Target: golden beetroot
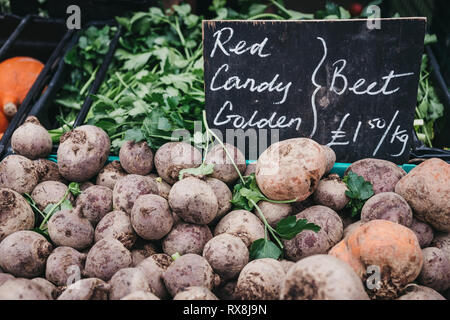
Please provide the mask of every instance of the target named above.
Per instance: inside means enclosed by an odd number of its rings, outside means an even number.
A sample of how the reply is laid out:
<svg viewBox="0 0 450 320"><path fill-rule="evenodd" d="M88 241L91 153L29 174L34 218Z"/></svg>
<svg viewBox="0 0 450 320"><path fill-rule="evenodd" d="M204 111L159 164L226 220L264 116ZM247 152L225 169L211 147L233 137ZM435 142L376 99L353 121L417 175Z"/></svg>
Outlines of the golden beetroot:
<svg viewBox="0 0 450 320"><path fill-rule="evenodd" d="M395 192L401 195L408 203L415 213L415 217L422 221L426 222L436 229L443 232L450 232L450 165L444 161L439 159L429 159L415 168L406 176L401 179L397 184L395 188Z"/></svg>
<svg viewBox="0 0 450 320"><path fill-rule="evenodd" d="M326 169L327 163L325 152L321 145L310 139L301 138L286 140L273 144L266 150L261 155L258 160L256 168L256 177L257 183L264 195L273 200L288 200L297 199L297 201L302 201L309 197L316 189L320 180L324 174Z"/></svg>
<svg viewBox="0 0 450 320"><path fill-rule="evenodd" d="M368 293L372 298L383 299L389 299L396 298L403 289L407 285L416 279L420 273L423 263L423 255L417 238L413 231L408 228L396 223L385 220L372 220L358 227L339 243L335 247L330 250L329 254L334 256L348 263L356 272L363 281L367 281L370 276L373 280L377 280L377 276L374 272L379 274L379 281L375 281L374 285L379 287L368 288Z"/></svg>
<svg viewBox="0 0 450 320"><path fill-rule="evenodd" d="M44 67L42 63L35 59L28 57L14 57L0 63L0 101L1 109L5 114L6 116L11 117L15 115L19 106L24 100L30 89Z"/></svg>

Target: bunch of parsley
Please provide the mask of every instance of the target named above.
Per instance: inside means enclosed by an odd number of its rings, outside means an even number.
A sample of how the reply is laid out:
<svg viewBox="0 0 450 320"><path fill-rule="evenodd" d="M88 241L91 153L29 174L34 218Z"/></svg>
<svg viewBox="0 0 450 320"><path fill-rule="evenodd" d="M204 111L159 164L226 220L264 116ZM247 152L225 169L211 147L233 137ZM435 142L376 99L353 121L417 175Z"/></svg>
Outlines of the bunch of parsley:
<svg viewBox="0 0 450 320"><path fill-rule="evenodd" d="M112 152L116 153L125 140L141 141L146 140L152 148L157 148L168 141L172 140L172 132L178 129L185 129L194 132L194 121L201 120L201 115L204 105L202 43L201 18L193 14L189 5L173 5L173 11L166 15L161 8L151 7L148 12L139 12L127 18L117 18L118 23L123 27L124 33L119 41L119 46L115 53L114 61L109 69L107 79L94 97L94 103L86 119L87 123L100 127L106 131L112 140Z"/></svg>
<svg viewBox="0 0 450 320"><path fill-rule="evenodd" d="M444 106L440 100L430 78L429 58L425 53L422 58L422 62L417 101L417 106L415 110L416 119L415 124L415 130L419 139L429 147L433 147L433 140L439 131L436 132L435 128L436 128L435 124L437 120L443 117L444 113ZM427 37L426 44L436 41L436 36L432 37Z"/></svg>
<svg viewBox="0 0 450 320"><path fill-rule="evenodd" d="M57 93L53 104L58 107L59 113L57 120L62 125L70 125L75 119L89 91L90 87L95 79L98 69L102 63L103 59L109 48L110 41L118 28L107 26L101 27L91 26L82 32L77 42L65 56L64 61L68 67L68 71L63 82L63 86ZM61 130L52 130L51 133L54 133L55 141L59 141L59 134Z"/></svg>
<svg viewBox="0 0 450 320"><path fill-rule="evenodd" d="M373 186L370 182L366 181L363 177L358 175L351 171L344 177L343 181L346 185L348 190L344 193L350 200L346 207L350 210L352 218L357 217L360 213L366 201L371 198L374 194Z"/></svg>

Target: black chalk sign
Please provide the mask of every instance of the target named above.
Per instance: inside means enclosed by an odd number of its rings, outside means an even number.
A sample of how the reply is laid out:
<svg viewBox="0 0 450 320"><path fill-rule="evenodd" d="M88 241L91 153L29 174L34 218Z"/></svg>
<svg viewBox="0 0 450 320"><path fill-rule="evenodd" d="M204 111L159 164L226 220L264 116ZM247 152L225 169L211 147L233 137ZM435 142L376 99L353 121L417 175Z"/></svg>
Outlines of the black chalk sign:
<svg viewBox="0 0 450 320"><path fill-rule="evenodd" d="M272 142L299 137L309 137L322 144L330 146L336 153L338 162L351 162L365 158L378 158L400 163L408 162L412 139L414 115L426 23L426 18L398 18L374 21L360 20L304 21L203 21L206 108L208 124L222 134L225 141L236 145L246 153L247 159L256 159Z"/></svg>

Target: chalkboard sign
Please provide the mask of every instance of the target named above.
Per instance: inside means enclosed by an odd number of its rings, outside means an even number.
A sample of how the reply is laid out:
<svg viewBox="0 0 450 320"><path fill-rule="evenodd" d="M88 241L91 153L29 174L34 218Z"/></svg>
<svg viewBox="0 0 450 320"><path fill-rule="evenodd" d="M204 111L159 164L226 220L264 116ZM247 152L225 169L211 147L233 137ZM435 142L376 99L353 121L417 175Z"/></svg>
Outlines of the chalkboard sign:
<svg viewBox="0 0 450 320"><path fill-rule="evenodd" d="M206 108L208 125L220 132L225 141L236 145L245 152L247 159L256 159L272 142L298 137L308 137L335 150L339 162L352 162L364 158L378 158L400 163L408 162L413 131L413 123L426 23L426 18L380 19L380 29L369 27L367 20L297 21L203 21Z"/></svg>

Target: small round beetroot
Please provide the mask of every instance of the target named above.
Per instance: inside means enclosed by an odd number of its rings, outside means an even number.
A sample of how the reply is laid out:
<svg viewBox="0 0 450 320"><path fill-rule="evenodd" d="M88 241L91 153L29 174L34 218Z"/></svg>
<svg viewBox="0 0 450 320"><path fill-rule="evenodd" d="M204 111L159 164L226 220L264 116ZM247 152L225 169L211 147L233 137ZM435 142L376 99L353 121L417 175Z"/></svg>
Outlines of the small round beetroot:
<svg viewBox="0 0 450 320"><path fill-rule="evenodd" d="M58 286L63 286L70 285L69 281L71 278L75 279L82 274L84 267L84 263L86 258L86 254L81 253L74 249L70 247L58 247L51 253L47 260L46 267L46 279L50 281L54 284Z"/></svg>
<svg viewBox="0 0 450 320"><path fill-rule="evenodd" d="M32 160L39 158L44 158L48 156L52 150L53 143L49 133L41 124L37 118L33 116L29 116L22 125L15 130L11 138L11 145L14 153L24 156Z"/></svg>
<svg viewBox="0 0 450 320"><path fill-rule="evenodd" d="M82 279L74 283L67 287L65 291L59 296L57 300L108 300L108 293L110 289L110 285L100 279L94 278L89 278L87 279Z"/></svg>
<svg viewBox="0 0 450 320"><path fill-rule="evenodd" d="M209 290L207 288L195 286L191 286L191 287L186 288L177 293L174 297L173 300L199 300L203 301L208 300L218 300L218 298Z"/></svg>
<svg viewBox="0 0 450 320"><path fill-rule="evenodd" d="M205 158L205 164L214 164L214 171L211 176L224 182L227 184L231 184L239 178L239 175L233 163L234 162L242 175L246 170L246 166L245 157L239 149L232 145L226 143L225 147L233 160L233 162L231 161L223 147L219 143L210 150L208 152Z"/></svg>
<svg viewBox="0 0 450 320"><path fill-rule="evenodd" d="M249 261L249 252L246 245L239 237L226 233L217 236L208 241L205 246L203 252L203 256L208 262L216 273L224 280L229 280L236 277Z"/></svg>
<svg viewBox="0 0 450 320"><path fill-rule="evenodd" d="M55 204L59 202L65 195L68 189L66 185L60 182L56 181L45 181L38 184L33 190L31 195L37 206L41 211L44 211L46 207L50 204ZM67 198L72 204L74 201L73 194L69 193Z"/></svg>
<svg viewBox="0 0 450 320"><path fill-rule="evenodd" d="M28 193L29 195L37 184L38 184L39 178L35 165L32 161L22 156L18 155L9 155L3 159L0 163L0 187L9 188L21 194Z"/></svg>
<svg viewBox="0 0 450 320"><path fill-rule="evenodd" d="M163 240L162 245L163 252L171 256L176 253L183 255L189 253L202 254L205 245L212 237L211 231L207 226L203 225L199 225L184 223L180 223L175 226Z"/></svg>
<svg viewBox="0 0 450 320"><path fill-rule="evenodd" d="M103 186L107 187L113 190L115 185L118 180L126 176L127 174L121 166L119 161L112 161L112 162L106 165L99 173L96 180L96 185Z"/></svg>
<svg viewBox="0 0 450 320"><path fill-rule="evenodd" d="M109 300L119 300L124 297L134 292L139 291L150 292L150 290L147 279L145 275L140 269L136 268L125 268L120 270L114 274L109 282L111 287L109 293Z"/></svg>
<svg viewBox="0 0 450 320"><path fill-rule="evenodd" d="M18 193L11 189L5 188L0 188L0 242L9 235L17 231L31 229L35 223L35 215L27 201Z"/></svg>
<svg viewBox="0 0 450 320"><path fill-rule="evenodd" d="M42 286L35 282L31 280L27 279L14 279L6 282L0 287L0 300L52 300L52 297L48 295L48 294Z"/></svg>
<svg viewBox="0 0 450 320"><path fill-rule="evenodd" d="M32 278L42 275L45 269L46 261L48 257L53 249L52 245L41 235L32 231L18 231L5 238L0 244L0 266L4 271L17 277Z"/></svg>
<svg viewBox="0 0 450 320"><path fill-rule="evenodd" d="M48 222L48 232L52 242L59 246L67 246L79 250L85 249L93 243L94 237L94 229L88 219L82 217L78 209L76 208L72 210L62 210L55 213L53 215Z"/></svg>
<svg viewBox="0 0 450 320"><path fill-rule="evenodd" d="M101 221L97 225L95 232L95 242L99 241L106 238L113 238L119 240L127 249L131 249L137 240L137 236L132 226L130 217L124 212L120 211L112 211L103 217Z"/></svg>
<svg viewBox="0 0 450 320"><path fill-rule="evenodd" d="M197 286L204 287L210 290L219 284L220 280L218 276L214 274L212 269L208 262L201 256L194 254L186 254L176 259L167 269L163 276L164 282L169 293L173 296L185 288L192 286Z"/></svg>
<svg viewBox="0 0 450 320"><path fill-rule="evenodd" d="M171 257L165 254L154 254L147 258L137 265L137 268L141 270L145 275L147 279L149 287L153 293L161 299L164 299L168 297L168 293L163 280L163 274L171 264L174 261Z"/></svg>
<svg viewBox="0 0 450 320"><path fill-rule="evenodd" d="M283 240L285 247L285 254L290 260L297 261L312 255L321 254L325 254L343 238L343 225L341 219L337 213L328 207L320 206L313 206L303 211L296 215L297 220L301 219L305 219L310 223L314 223L322 228L317 232L310 230L305 230L296 235L292 240Z"/></svg>
<svg viewBox="0 0 450 320"><path fill-rule="evenodd" d="M265 258L263 259L253 260L243 268L239 275L235 293L241 300L279 300L281 283L284 281L286 274L280 262L274 259Z"/></svg>
<svg viewBox="0 0 450 320"><path fill-rule="evenodd" d="M386 160L376 159L372 159L363 159L355 162L350 165L345 172L345 176L351 171L356 174L363 177L367 181L371 183L375 194L386 192L394 192L397 184L406 174L406 172L395 164Z"/></svg>
<svg viewBox="0 0 450 320"><path fill-rule="evenodd" d="M214 235L216 236L223 233L227 233L238 236L248 247L255 241L259 239L264 238L265 234L264 229L264 225L259 218L252 213L248 211L242 210L236 210L229 213L222 218L219 222L215 228Z"/></svg>
<svg viewBox="0 0 450 320"><path fill-rule="evenodd" d="M95 226L106 214L112 210L113 194L112 190L106 187L102 186L95 186L95 185L88 188L81 193L78 197L76 201L76 205L80 210L81 214L91 222Z"/></svg>
<svg viewBox="0 0 450 320"><path fill-rule="evenodd" d="M152 193L151 187L147 180L147 178L143 176L131 174L122 178L116 182L113 192L113 209L123 211L130 214L135 201L139 196Z"/></svg>
<svg viewBox="0 0 450 320"><path fill-rule="evenodd" d="M81 182L89 180L96 175L102 168L108 157L110 150L110 139L104 130L98 127L90 125L82 125L66 133L61 137L59 147L57 153L58 165L59 171L64 178L70 181Z"/></svg>
<svg viewBox="0 0 450 320"><path fill-rule="evenodd" d="M148 240L159 240L172 230L173 222L173 218L167 200L160 196L151 194L149 195L142 195L137 198L131 211L131 222L134 229L141 238Z"/></svg>
<svg viewBox="0 0 450 320"><path fill-rule="evenodd" d="M127 141L121 146L119 154L120 163L124 170L130 174L134 174L145 175L149 174L153 168L153 153L146 141L137 142L131 141Z"/></svg>
<svg viewBox="0 0 450 320"><path fill-rule="evenodd" d="M169 142L160 147L157 151L154 158L155 166L159 176L171 185L178 181L179 177L179 172L183 169L198 167L202 162L202 155L200 151L189 144L182 142Z"/></svg>
<svg viewBox="0 0 450 320"><path fill-rule="evenodd" d="M428 224L417 219L413 217L412 223L410 227L410 228L416 235L419 241L421 248L425 248L429 246L432 242L434 238L434 232L431 226Z"/></svg>
<svg viewBox="0 0 450 320"><path fill-rule="evenodd" d="M316 204L325 206L330 208L336 211L342 210L348 203L350 199L346 195L347 188L346 184L342 181L338 175L331 174L326 178L320 181L316 190L313 195L314 200Z"/></svg>
<svg viewBox="0 0 450 320"><path fill-rule="evenodd" d="M169 194L169 204L171 209L185 222L199 224L207 224L213 221L217 215L218 209L218 202L213 190L207 183L199 179L193 177L189 177L175 183L172 187Z"/></svg>
<svg viewBox="0 0 450 320"><path fill-rule="evenodd" d="M366 222L373 220L386 220L401 224L407 227L411 226L413 219L413 214L411 209L407 202L399 195L393 192L383 192L375 195L366 201L361 211L361 221Z"/></svg>
<svg viewBox="0 0 450 320"><path fill-rule="evenodd" d="M278 222L283 219L288 217L292 212L292 207L290 204L278 203L274 203L267 201L259 201L258 206L266 219L268 223L271 227L275 228ZM258 212L255 207L254 213L260 220L261 218Z"/></svg>
<svg viewBox="0 0 450 320"><path fill-rule="evenodd" d="M121 242L115 239L107 238L109 239L102 239L93 246L88 253L85 265L85 274L89 277L98 278L107 281L119 270L125 268L130 267L132 263L131 253L125 248Z"/></svg>

